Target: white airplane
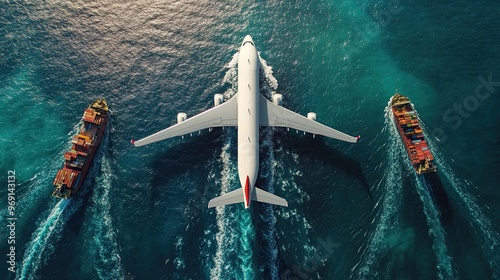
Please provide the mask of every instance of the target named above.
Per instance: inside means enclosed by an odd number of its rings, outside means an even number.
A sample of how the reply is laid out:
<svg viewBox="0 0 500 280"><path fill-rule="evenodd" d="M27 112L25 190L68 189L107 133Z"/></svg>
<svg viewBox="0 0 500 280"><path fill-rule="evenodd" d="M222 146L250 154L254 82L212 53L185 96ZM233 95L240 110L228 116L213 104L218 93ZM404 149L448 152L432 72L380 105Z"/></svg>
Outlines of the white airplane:
<svg viewBox="0 0 500 280"><path fill-rule="evenodd" d="M320 135L352 143L356 143L359 137L353 137L316 122L316 113L310 113L305 117L282 107L282 96L274 93L272 102L259 93L259 72L260 62L258 54L251 36L247 35L240 47L238 63L238 93L224 103L222 94L215 94L214 99L215 107L189 118L185 113L178 113L177 118L178 123L172 126L137 141L131 140L132 145L138 147L176 136L180 136L208 128L234 126L238 127L238 172L241 188L230 192L209 201L208 208L242 202L244 203L245 208L249 208L252 200L283 206L288 206L287 200L265 191L255 186L259 167L259 126L266 126L287 127L316 135Z"/></svg>

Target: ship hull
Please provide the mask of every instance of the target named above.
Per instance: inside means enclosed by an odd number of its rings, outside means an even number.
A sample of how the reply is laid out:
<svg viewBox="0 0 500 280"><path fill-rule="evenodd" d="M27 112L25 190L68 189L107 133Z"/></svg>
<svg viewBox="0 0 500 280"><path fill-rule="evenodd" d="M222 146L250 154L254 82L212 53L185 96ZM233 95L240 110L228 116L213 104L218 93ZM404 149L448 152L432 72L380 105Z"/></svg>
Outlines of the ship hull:
<svg viewBox="0 0 500 280"><path fill-rule="evenodd" d="M399 134L402 139L405 149L414 168L417 174L423 174L437 171L437 168L434 162L434 158L428 146L421 126L418 117L418 115L413 106L408 98L397 93L391 100L391 108Z"/></svg>
<svg viewBox="0 0 500 280"><path fill-rule="evenodd" d="M73 137L71 150L65 153L65 162L63 166L58 172L54 181L54 189L52 193L53 197L68 199L76 195L81 188L87 175L104 136L108 125L108 108L105 101L102 99L93 103L86 109L82 118L83 123L80 129L80 133Z"/></svg>

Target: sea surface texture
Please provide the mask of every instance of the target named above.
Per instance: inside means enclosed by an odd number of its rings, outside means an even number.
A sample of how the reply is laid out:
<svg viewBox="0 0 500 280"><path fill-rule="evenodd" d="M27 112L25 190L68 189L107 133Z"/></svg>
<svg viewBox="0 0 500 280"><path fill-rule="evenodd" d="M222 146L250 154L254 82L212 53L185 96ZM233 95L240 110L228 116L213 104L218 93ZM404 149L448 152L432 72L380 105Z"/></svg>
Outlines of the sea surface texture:
<svg viewBox="0 0 500 280"><path fill-rule="evenodd" d="M466 1L395 0L365 1L302 0L294 1L63 1L4 0L0 2L0 279L430 279L500 279L500 4L498 0ZM284 106L301 114L316 112L318 121L354 136L362 135L357 145L285 129L260 128L260 170L257 186L287 199L289 208L254 203L246 211L242 203L208 210L208 200L240 187L237 172L237 129L231 128L207 130L137 148L130 145L130 139L140 139L175 123L178 111L192 116L212 107L215 93L229 98L237 92L237 66L239 46L246 34L252 36L261 58L260 93L269 98L276 93L284 95ZM81 123L81 116L89 103L104 96L112 110L110 126L83 188L75 198L65 201L51 197L53 179ZM410 98L418 113L439 170L434 174L419 177L411 167L387 104L396 91ZM10 171L15 171L15 190L8 190ZM15 197L15 209L8 210L8 197ZM15 216L15 231L7 227Z"/></svg>

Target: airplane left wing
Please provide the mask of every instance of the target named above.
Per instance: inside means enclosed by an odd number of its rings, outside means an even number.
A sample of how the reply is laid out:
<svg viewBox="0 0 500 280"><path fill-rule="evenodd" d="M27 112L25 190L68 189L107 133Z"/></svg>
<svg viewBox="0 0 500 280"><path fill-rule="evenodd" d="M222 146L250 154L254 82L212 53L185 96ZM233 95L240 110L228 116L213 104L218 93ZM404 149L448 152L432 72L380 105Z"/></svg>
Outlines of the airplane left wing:
<svg viewBox="0 0 500 280"><path fill-rule="evenodd" d="M232 98L218 106L212 108L199 114L187 119L180 123L174 125L137 141L131 140L132 144L137 147L149 144L176 136L180 136L205 129L214 127L229 126L237 126L237 99L235 94Z"/></svg>
<svg viewBox="0 0 500 280"><path fill-rule="evenodd" d="M283 107L276 105L260 94L260 109L260 126L270 126L287 127L310 133L316 135L321 135L347 142L354 143L358 141L359 137L354 137L341 132L315 121L307 118Z"/></svg>

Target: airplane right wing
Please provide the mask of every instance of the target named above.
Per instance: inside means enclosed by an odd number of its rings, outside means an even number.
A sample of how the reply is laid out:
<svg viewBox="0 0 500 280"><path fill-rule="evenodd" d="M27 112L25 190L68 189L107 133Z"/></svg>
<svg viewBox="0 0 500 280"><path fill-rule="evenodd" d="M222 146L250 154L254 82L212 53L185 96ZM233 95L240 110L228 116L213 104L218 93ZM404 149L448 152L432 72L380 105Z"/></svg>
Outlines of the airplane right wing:
<svg viewBox="0 0 500 280"><path fill-rule="evenodd" d="M137 141L131 140L132 144L137 147L149 144L176 136L180 136L205 129L214 127L229 126L237 126L237 97L236 95L227 101L219 105L192 117L180 123L174 125Z"/></svg>
<svg viewBox="0 0 500 280"><path fill-rule="evenodd" d="M289 110L273 103L262 95L260 95L260 109L260 126L270 126L287 127L310 133L316 135L321 135L347 142L354 143L358 141L359 137L354 137L341 132Z"/></svg>

